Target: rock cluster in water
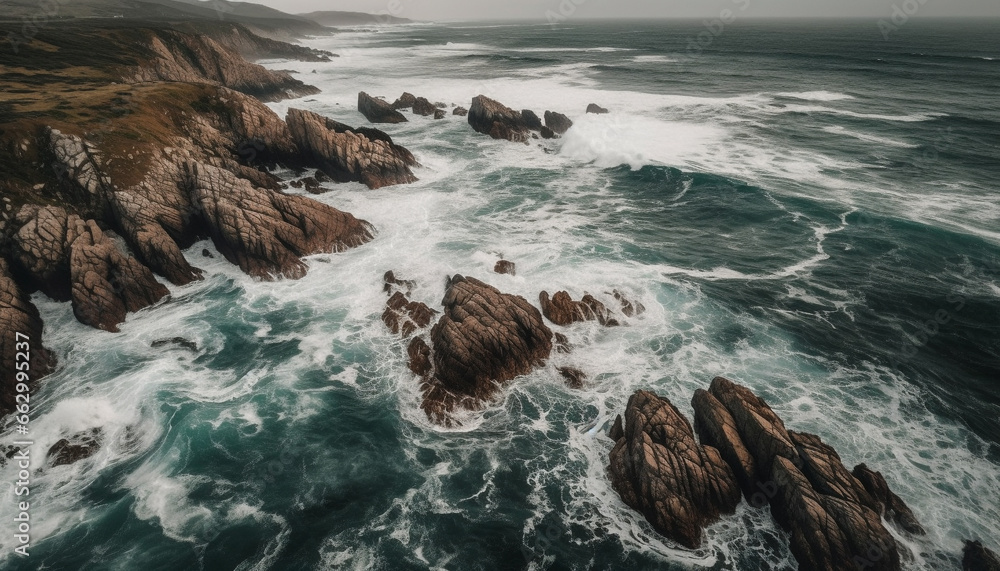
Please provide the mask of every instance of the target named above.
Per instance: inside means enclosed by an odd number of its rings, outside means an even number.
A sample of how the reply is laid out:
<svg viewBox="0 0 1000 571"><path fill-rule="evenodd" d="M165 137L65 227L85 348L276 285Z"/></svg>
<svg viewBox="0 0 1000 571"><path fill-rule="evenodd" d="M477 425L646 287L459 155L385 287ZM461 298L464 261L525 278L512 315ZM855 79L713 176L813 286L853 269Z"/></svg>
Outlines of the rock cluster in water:
<svg viewBox="0 0 1000 571"><path fill-rule="evenodd" d="M764 401L747 389L721 377L714 380L708 390L697 391L692 402L695 413L694 430L667 400L642 391L630 398L623 426L620 415L610 433L616 441L609 468L612 484L627 504L640 511L659 532L688 547L699 546L704 526L735 509L741 493L754 508L769 505L778 524L790 533L791 551L803 569L842 570L854 569L899 570L901 563L896 540L882 522L883 517L903 533L923 535L924 531L904 501L890 491L882 475L861 464L849 472L834 449L815 435L790 431Z"/></svg>

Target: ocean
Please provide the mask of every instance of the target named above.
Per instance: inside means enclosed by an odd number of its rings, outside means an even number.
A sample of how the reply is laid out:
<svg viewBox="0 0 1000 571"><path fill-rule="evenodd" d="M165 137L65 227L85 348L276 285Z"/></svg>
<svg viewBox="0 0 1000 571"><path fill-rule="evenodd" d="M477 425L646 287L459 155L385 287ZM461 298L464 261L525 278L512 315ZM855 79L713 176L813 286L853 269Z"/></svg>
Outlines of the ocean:
<svg viewBox="0 0 1000 571"><path fill-rule="evenodd" d="M290 107L309 109L350 125L366 124L356 105L359 90L393 100L405 90L449 105L443 121L411 115L409 123L379 126L417 156L419 183L370 191L359 184L333 184L317 199L372 222L379 232L374 242L348 252L310 257L310 274L300 281L259 282L244 275L205 241L186 252L207 279L172 291L171 300L131 316L118 335L94 331L75 321L70 305L34 296L62 367L38 389L33 437L40 452L65 435L100 426L105 444L94 458L34 473L31 558L15 558L11 534L0 534L0 565L6 569L92 570L533 569L796 569L786 540L767 512L746 506L708 528L703 548L690 551L668 541L618 498L605 472L612 443L606 429L636 389L667 396L690 419L692 393L722 374L755 390L795 430L819 434L850 466L863 462L882 472L929 532L922 539L903 538L905 569L960 569L962 539L977 539L1000 551L1000 202L1000 43L995 22L910 21L885 37L875 22L734 21L719 28L699 22L594 22L569 18L552 24L484 23L369 26L303 42L341 55L330 63L267 62L323 89L319 95L269 105L281 115ZM438 307L447 275L469 275L536 303L541 290L607 298L617 288L648 309L617 329L584 322L562 329L576 349L508 386L499 401L449 430L431 424L420 409L418 382L407 369L405 343L383 325L382 274L388 270L418 283L411 298ZM479 135L450 110L481 93L516 109L565 112L576 124L562 139L516 144ZM568 389L554 368L569 365L588 373L583 390ZM176 335L196 342L199 351L150 344ZM517 263L516 277L491 272L500 256ZM11 494L0 503L0 520L10 521L17 512ZM607 116L583 113L590 102L609 108ZM17 479L10 464L0 478Z"/></svg>

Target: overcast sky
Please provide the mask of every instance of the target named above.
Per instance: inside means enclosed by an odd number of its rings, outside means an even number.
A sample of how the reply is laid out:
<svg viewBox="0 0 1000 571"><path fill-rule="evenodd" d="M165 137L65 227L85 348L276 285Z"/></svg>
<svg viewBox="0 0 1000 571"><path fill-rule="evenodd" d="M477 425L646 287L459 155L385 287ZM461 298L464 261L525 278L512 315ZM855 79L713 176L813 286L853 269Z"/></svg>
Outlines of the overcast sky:
<svg viewBox="0 0 1000 571"><path fill-rule="evenodd" d="M912 10L916 6L915 17L1000 17L1000 0L250 0L293 13L317 10L340 10L379 13L391 12L401 17L423 20L530 19L545 20L547 12L559 13L562 1L564 12L574 5L573 17L597 18L608 17L645 17L674 18L717 16L724 8L747 7L741 13L753 17L843 17L888 18L893 12L893 4Z"/></svg>

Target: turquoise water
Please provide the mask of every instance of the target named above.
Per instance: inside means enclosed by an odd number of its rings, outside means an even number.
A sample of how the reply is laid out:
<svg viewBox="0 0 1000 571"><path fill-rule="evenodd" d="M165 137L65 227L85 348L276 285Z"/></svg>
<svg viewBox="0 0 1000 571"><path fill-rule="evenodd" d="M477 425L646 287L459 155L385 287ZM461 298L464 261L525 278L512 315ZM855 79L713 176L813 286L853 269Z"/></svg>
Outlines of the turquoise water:
<svg viewBox="0 0 1000 571"><path fill-rule="evenodd" d="M297 282L257 283L222 260L202 258L203 241L186 252L207 279L172 291L171 300L130 317L119 335L95 332L75 322L69 306L36 297L62 368L40 387L40 416L33 421L38 451L71 433L102 426L105 446L88 461L35 472L34 541L30 561L9 557L13 539L0 533L5 569L691 569L795 569L787 544L767 513L745 507L708 529L703 549L687 551L660 537L612 491L604 472L611 441L602 434L635 389L653 389L691 416L690 397L720 373L754 388L796 430L815 432L837 448L848 465L864 462L882 471L929 531L926 538L907 541L907 569L958 569L962 539L979 538L995 550L1000 514L1000 212L998 208L1000 47L990 25L913 22L886 43L874 23L736 23L699 55L684 48L701 30L699 23L568 23L557 25L420 25L353 31L306 42L342 55L331 63L269 62L269 67L297 70L324 93L271 107L304 107L353 125L365 122L355 108L358 90L393 99L405 90L435 101L465 105L481 92L514 107L565 112L577 123L560 141L516 145L479 136L459 117L382 126L422 162L416 184L370 191L357 184L335 185L319 199L374 223L378 239L351 252L312 257L309 276ZM584 323L561 329L577 349L513 384L493 406L451 431L431 425L420 410L418 384L405 366L405 345L382 325L381 275L388 269L419 284L412 297L437 306L446 276L462 272L534 301L541 290L597 295L619 289L642 301L649 311L615 330ZM590 376L582 392L564 387L555 366L577 366ZM194 340L200 351L149 347L155 339L177 336ZM500 255L518 263L517 277L491 273ZM606 117L582 114L591 101L612 109ZM0 520L14 516L12 494L0 503Z"/></svg>

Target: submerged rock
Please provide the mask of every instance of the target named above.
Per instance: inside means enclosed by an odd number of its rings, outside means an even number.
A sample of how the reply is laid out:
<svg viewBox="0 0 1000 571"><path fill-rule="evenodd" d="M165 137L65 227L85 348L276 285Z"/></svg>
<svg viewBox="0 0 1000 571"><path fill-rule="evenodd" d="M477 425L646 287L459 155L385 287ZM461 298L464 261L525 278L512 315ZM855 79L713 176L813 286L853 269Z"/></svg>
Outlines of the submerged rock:
<svg viewBox="0 0 1000 571"><path fill-rule="evenodd" d="M698 445L690 424L668 400L646 391L639 391L630 398L625 414L624 427L619 416L609 434L617 441L610 455L609 475L612 485L626 504L643 514L658 532L688 548L701 546L704 527L718 520L722 515L734 513L740 501L740 490L732 470L714 447Z"/></svg>
<svg viewBox="0 0 1000 571"><path fill-rule="evenodd" d="M551 129L555 133L560 135L564 134L573 126L573 122L565 115L560 113L550 111L546 111L544 114L545 126Z"/></svg>
<svg viewBox="0 0 1000 571"><path fill-rule="evenodd" d="M376 129L354 128L310 112L291 108L288 113L287 123L294 141L301 151L326 174L338 182L360 181L373 189L391 185L410 183L418 180L409 168L418 164L412 154L405 148L395 144L387 134Z"/></svg>
<svg viewBox="0 0 1000 571"><path fill-rule="evenodd" d="M450 281L443 302L444 314L432 330L434 376L424 383L424 399L422 407L433 421L446 424L451 422L450 413L458 409L478 409L495 395L502 385L541 366L552 351L552 332L546 327L538 310L521 297L502 293L495 288L475 279L456 275Z"/></svg>
<svg viewBox="0 0 1000 571"><path fill-rule="evenodd" d="M557 370L564 379L567 386L574 389L582 389L587 376L583 371L572 367L559 367Z"/></svg>
<svg viewBox="0 0 1000 571"><path fill-rule="evenodd" d="M513 262L505 260L499 260L494 267L494 273L501 274L516 275L516 264Z"/></svg>
<svg viewBox="0 0 1000 571"><path fill-rule="evenodd" d="M468 111L466 108L459 106L454 109L452 113L456 116L466 116L468 115Z"/></svg>
<svg viewBox="0 0 1000 571"><path fill-rule="evenodd" d="M441 120L446 118L446 114L445 110L441 109L436 109L434 113L434 119L437 120Z"/></svg>
<svg viewBox="0 0 1000 571"><path fill-rule="evenodd" d="M477 132L489 135L495 139L504 139L514 142L527 142L530 138L530 131L521 113L513 110L487 97L481 95L474 98L468 116L468 122Z"/></svg>
<svg viewBox="0 0 1000 571"><path fill-rule="evenodd" d="M619 326L618 321L612 318L611 313L602 303L587 293L580 302L573 301L567 292L563 291L557 292L550 300L548 292L542 291L539 298L543 313L547 319L558 325L566 326L576 322L596 320L604 326Z"/></svg>
<svg viewBox="0 0 1000 571"><path fill-rule="evenodd" d="M598 105L593 103L587 106L586 113L593 114L608 114L609 110Z"/></svg>
<svg viewBox="0 0 1000 571"><path fill-rule="evenodd" d="M49 449L47 456L49 463L54 467L72 464L92 456L99 451L101 445L99 440L103 432L100 428L95 428L60 440Z"/></svg>
<svg viewBox="0 0 1000 571"><path fill-rule="evenodd" d="M375 98L370 96L364 92L360 92L358 98L358 109L371 123L388 123L393 124L398 123L407 122L406 117L393 108L389 103L381 99Z"/></svg>
<svg viewBox="0 0 1000 571"><path fill-rule="evenodd" d="M1000 571L1000 558L992 551L984 547L980 541L966 541L963 551L963 571Z"/></svg>
<svg viewBox="0 0 1000 571"><path fill-rule="evenodd" d="M151 344L151 348L160 348L172 345L186 349L194 352L198 352L198 347L196 343L185 338L181 337L175 337L171 338L167 338L155 340Z"/></svg>
<svg viewBox="0 0 1000 571"><path fill-rule="evenodd" d="M645 307L637 301L633 301L627 298L623 293L616 289L612 293L613 297L620 303L622 313L627 317L633 317L641 314L645 312Z"/></svg>

